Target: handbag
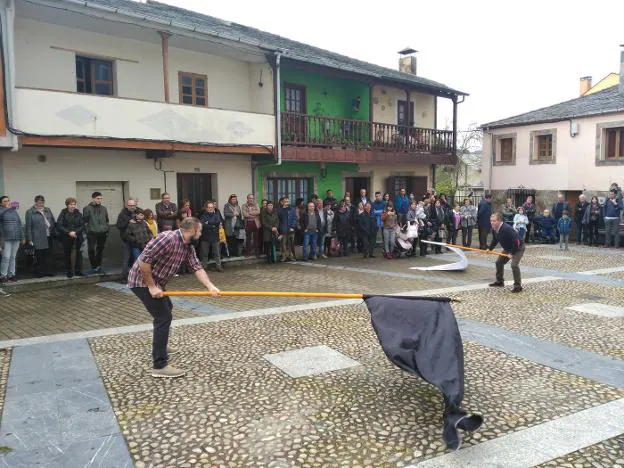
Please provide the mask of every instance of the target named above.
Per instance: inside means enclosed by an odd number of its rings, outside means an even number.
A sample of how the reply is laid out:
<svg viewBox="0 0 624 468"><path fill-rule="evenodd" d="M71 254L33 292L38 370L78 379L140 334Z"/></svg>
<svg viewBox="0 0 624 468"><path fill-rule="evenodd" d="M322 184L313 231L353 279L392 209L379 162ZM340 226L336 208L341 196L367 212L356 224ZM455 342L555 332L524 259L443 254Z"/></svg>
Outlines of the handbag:
<svg viewBox="0 0 624 468"><path fill-rule="evenodd" d="M226 243L227 243L227 238L224 227L221 225L219 225L218 231L219 243L223 244Z"/></svg>

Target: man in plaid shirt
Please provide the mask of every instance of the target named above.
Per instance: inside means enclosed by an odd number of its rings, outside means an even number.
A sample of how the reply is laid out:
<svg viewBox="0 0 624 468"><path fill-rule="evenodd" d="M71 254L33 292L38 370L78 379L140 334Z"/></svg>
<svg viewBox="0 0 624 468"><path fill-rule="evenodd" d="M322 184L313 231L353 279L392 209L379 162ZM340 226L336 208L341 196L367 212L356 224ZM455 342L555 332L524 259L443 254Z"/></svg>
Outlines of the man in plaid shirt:
<svg viewBox="0 0 624 468"><path fill-rule="evenodd" d="M218 296L220 291L212 283L199 261L191 242L199 239L201 235L202 225L198 219L190 217L183 220L178 230L162 232L159 236L149 242L131 269L128 276L128 286L143 303L154 319L153 344L152 356L153 360L152 376L168 378L182 377L186 372L168 365L168 356L175 351L167 347L170 331L173 305L169 297L163 297L163 292L167 283L178 271L182 263L186 262L189 270L193 271L199 282L212 292L214 296Z"/></svg>

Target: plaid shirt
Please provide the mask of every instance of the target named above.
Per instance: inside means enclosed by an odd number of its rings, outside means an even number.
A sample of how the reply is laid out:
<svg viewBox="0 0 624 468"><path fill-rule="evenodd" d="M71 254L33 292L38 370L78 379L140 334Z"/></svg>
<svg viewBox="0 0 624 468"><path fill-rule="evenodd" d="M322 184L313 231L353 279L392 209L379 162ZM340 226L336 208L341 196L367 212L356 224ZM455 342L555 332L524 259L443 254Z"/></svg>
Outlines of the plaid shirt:
<svg viewBox="0 0 624 468"><path fill-rule="evenodd" d="M191 244L185 244L181 230L163 232L149 242L141 254L138 259L142 262L152 266L152 274L154 282L159 288L164 289L167 283L178 271L182 263L186 261L190 270L194 272L203 269L197 257L195 250ZM147 287L143 279L143 276L138 261L132 266L128 276L128 287L132 288L137 287Z"/></svg>

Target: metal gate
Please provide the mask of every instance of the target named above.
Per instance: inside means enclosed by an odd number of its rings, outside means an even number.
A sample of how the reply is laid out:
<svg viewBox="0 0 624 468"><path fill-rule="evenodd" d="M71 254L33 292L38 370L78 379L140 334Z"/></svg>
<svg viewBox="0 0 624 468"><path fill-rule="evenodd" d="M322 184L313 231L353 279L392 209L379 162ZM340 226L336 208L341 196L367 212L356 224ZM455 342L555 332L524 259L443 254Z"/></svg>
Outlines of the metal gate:
<svg viewBox="0 0 624 468"><path fill-rule="evenodd" d="M536 189L520 188L514 189L507 189L507 198L511 198L513 202L513 206L516 207L522 206L525 203L528 196L533 196L533 202L535 203Z"/></svg>

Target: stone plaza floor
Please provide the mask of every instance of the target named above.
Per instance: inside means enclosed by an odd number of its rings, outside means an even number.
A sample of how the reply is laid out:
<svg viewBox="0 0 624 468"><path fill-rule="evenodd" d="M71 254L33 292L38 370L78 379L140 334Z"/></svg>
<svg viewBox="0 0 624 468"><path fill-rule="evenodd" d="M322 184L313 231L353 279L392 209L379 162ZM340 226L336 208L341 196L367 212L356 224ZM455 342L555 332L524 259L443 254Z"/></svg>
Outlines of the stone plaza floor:
<svg viewBox="0 0 624 468"><path fill-rule="evenodd" d="M491 288L495 257L470 253L466 272L411 271L410 266L429 266L454 261L452 254L394 260L348 257L293 264L228 266L223 274L209 273L221 290L326 291L451 297L464 342L466 385L464 407L484 415L482 430L464 437L460 451L447 451L441 439L442 396L434 388L390 363L381 349L362 301L300 298L176 298L171 345L179 351L170 362L189 371L185 379L155 380L150 375L151 322L139 301L122 285L111 281L13 294L0 300L0 467L195 467L447 467L559 467L624 467L624 251L571 246L570 251L560 251L558 246L528 246L522 264L525 291L512 295L508 288ZM169 289L200 290L192 276L176 277Z"/></svg>

